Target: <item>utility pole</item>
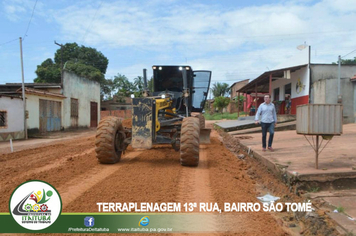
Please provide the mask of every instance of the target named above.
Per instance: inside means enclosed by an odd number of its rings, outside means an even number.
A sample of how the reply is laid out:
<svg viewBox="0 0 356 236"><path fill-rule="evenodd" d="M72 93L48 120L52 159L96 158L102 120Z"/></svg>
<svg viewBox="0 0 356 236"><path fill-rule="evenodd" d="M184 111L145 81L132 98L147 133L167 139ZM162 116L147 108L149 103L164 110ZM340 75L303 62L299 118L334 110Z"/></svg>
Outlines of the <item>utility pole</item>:
<svg viewBox="0 0 356 236"><path fill-rule="evenodd" d="M26 112L26 99L25 94L24 77L23 59L22 44L22 39L20 36L19 40L20 46L20 54L21 62L22 80L22 96L23 100L24 118L24 129L25 139L28 139L27 130Z"/></svg>
<svg viewBox="0 0 356 236"><path fill-rule="evenodd" d="M308 49L308 72L309 88L309 104L312 103L311 92L312 83L311 78L311 47L309 44Z"/></svg>
<svg viewBox="0 0 356 236"><path fill-rule="evenodd" d="M341 72L341 57L339 54L338 59L338 92L337 99L337 103L342 103L342 96L340 92L341 89L340 88Z"/></svg>
<svg viewBox="0 0 356 236"><path fill-rule="evenodd" d="M55 44L61 47L61 88L63 85L63 46L65 45L57 43L58 42L54 41Z"/></svg>

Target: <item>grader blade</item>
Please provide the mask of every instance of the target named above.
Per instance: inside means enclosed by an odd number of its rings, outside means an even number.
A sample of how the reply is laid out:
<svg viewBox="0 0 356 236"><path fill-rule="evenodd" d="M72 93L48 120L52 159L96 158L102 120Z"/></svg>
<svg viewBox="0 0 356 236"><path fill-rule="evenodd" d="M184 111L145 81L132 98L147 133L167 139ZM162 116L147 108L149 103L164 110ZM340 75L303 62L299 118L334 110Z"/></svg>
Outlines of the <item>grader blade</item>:
<svg viewBox="0 0 356 236"><path fill-rule="evenodd" d="M133 98L132 101L133 108L132 119L132 139L131 144L133 148L146 149L150 149L153 143L152 142L154 138L153 135L155 132L155 128L154 124L155 118L154 114L155 106L155 99L151 98Z"/></svg>
<svg viewBox="0 0 356 236"><path fill-rule="evenodd" d="M200 129L200 144L210 144L210 137L211 129L203 128L205 129Z"/></svg>

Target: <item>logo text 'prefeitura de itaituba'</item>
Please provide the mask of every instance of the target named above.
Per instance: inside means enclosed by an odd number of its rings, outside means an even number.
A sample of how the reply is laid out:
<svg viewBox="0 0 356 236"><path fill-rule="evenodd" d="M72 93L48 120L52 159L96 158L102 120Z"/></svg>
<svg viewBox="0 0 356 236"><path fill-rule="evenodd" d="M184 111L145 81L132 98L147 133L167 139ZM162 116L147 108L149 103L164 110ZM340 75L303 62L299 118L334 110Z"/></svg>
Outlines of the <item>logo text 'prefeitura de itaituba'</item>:
<svg viewBox="0 0 356 236"><path fill-rule="evenodd" d="M45 182L37 180L33 180L24 183L17 187L11 196L9 206L11 215L18 224L27 229L32 230L41 230L46 228L53 224L61 213L61 199L56 189L49 184Z"/></svg>

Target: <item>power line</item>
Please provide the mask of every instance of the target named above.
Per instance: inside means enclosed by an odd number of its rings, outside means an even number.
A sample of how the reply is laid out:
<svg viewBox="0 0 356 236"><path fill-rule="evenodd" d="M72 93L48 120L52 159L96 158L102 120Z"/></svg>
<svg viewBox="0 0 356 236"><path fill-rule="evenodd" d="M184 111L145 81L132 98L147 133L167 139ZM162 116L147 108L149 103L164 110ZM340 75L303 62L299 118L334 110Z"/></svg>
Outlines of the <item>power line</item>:
<svg viewBox="0 0 356 236"><path fill-rule="evenodd" d="M0 46L13 42L19 39L17 38L11 40L0 44Z"/></svg>
<svg viewBox="0 0 356 236"><path fill-rule="evenodd" d="M316 34L318 37L320 34L337 33L351 33L356 31L354 30L349 30L345 31L329 31L313 32L309 32L289 34L279 34L263 35L241 36L237 36L217 37L213 37L204 35L195 37L196 38L202 38L205 40L201 42L199 42L199 44L206 43L215 43L213 42L206 42L210 40L228 39L232 39L236 38L243 39L253 38L270 37L277 37L286 36L288 37L296 35L312 34ZM86 31L83 37L83 43L85 40L85 38L97 14L101 7L102 3L100 3L99 7L96 12L91 22L88 26ZM101 46L107 46L116 45L119 43L115 42L109 42L107 43L100 43ZM142 41L128 46L147 45L147 41ZM163 39L159 40L155 40L155 42L163 42L168 41L166 42L170 41L166 39ZM271 43L271 39L263 39L258 41L258 42L267 41ZM272 41L282 41L285 39L277 38L273 40ZM32 44L39 44L43 42L47 42L48 41L43 41L41 42L32 42ZM193 45L197 43L195 43L183 43L186 45ZM292 38L288 38L291 39L297 39L300 37L294 37ZM175 42L177 41L172 40ZM49 42L52 43L52 41Z"/></svg>
<svg viewBox="0 0 356 236"><path fill-rule="evenodd" d="M33 17L35 8L37 4L37 1L39 0L36 0L36 1L33 8L30 20L29 21L27 28L23 37L23 42L24 40L27 35L27 33L28 31Z"/></svg>
<svg viewBox="0 0 356 236"><path fill-rule="evenodd" d="M86 36L88 32L88 31L92 24L97 14L101 7L102 3L102 1L100 1L99 7L97 9L95 13L93 18L92 19L92 20L88 26L85 33L83 37L83 43L81 44L84 44Z"/></svg>
<svg viewBox="0 0 356 236"><path fill-rule="evenodd" d="M342 58L343 58L351 54L356 51L356 49L347 54L341 57Z"/></svg>

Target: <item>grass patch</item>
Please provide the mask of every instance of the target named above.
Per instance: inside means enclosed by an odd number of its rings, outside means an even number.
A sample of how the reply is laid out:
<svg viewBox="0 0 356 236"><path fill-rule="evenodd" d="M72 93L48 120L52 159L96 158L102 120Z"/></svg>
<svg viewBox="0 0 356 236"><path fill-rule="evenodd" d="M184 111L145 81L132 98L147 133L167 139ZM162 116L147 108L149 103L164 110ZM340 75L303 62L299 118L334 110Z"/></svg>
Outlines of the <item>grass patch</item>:
<svg viewBox="0 0 356 236"><path fill-rule="evenodd" d="M311 188L310 188L308 192L310 192L315 193L319 191L319 187L313 187Z"/></svg>
<svg viewBox="0 0 356 236"><path fill-rule="evenodd" d="M289 165L293 163L290 161L287 162L288 166Z"/></svg>
<svg viewBox="0 0 356 236"><path fill-rule="evenodd" d="M340 206L335 209L340 213L344 213L345 211L344 207Z"/></svg>
<svg viewBox="0 0 356 236"><path fill-rule="evenodd" d="M204 116L206 120L220 120L224 119L231 120L237 120L238 116L237 118L237 113L231 113L233 114L227 113L215 113L211 115L207 113L205 113ZM243 116L245 116L245 112L240 112L240 117Z"/></svg>

